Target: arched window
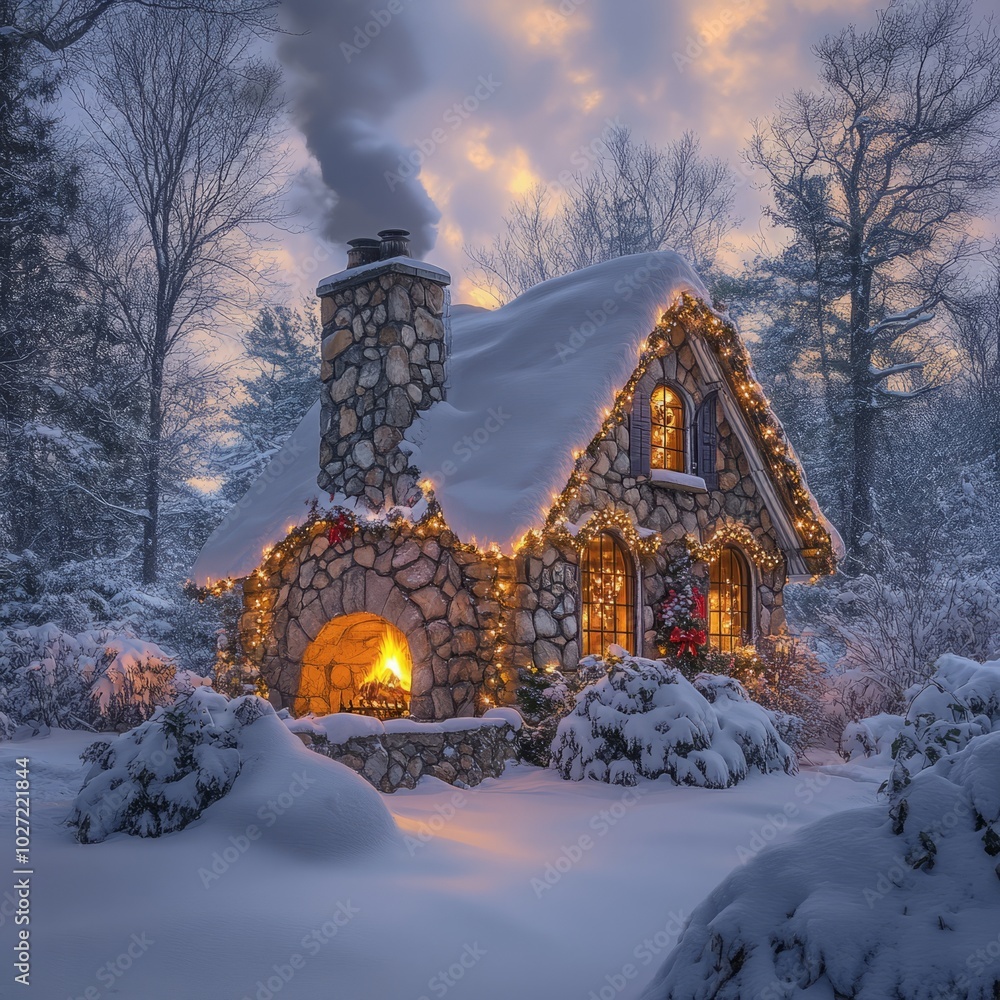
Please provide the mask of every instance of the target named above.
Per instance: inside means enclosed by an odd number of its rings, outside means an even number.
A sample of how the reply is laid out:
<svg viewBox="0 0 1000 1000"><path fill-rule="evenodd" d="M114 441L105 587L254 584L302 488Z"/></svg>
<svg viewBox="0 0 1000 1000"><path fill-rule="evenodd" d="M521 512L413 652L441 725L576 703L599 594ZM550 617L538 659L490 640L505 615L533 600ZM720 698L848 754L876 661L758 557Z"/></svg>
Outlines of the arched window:
<svg viewBox="0 0 1000 1000"><path fill-rule="evenodd" d="M591 539L581 553L581 605L582 655L602 655L610 644L616 643L634 652L635 638L635 586L632 558L619 540L609 532L600 532Z"/></svg>
<svg viewBox="0 0 1000 1000"><path fill-rule="evenodd" d="M651 394L651 468L682 472L686 472L685 449L685 410L683 401L678 393L666 385L658 385Z"/></svg>
<svg viewBox="0 0 1000 1000"><path fill-rule="evenodd" d="M725 546L721 551L717 559L710 565L708 604L709 643L715 648L723 652L730 652L752 639L750 569L744 556L739 550L731 546Z"/></svg>

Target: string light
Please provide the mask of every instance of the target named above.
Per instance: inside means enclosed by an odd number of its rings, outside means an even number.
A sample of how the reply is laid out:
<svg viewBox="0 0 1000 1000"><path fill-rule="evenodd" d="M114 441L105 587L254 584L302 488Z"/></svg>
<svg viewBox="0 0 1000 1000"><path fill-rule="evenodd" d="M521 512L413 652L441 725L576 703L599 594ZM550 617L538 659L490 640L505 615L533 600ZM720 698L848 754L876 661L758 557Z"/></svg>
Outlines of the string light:
<svg viewBox="0 0 1000 1000"><path fill-rule="evenodd" d="M761 569L774 570L783 563L783 557L780 552L775 552L764 548L744 524L727 522L719 526L706 542L700 544L694 536L689 535L685 537L685 544L694 562L715 563L727 543L736 543Z"/></svg>
<svg viewBox="0 0 1000 1000"><path fill-rule="evenodd" d="M611 507L595 512L575 535L567 529L570 511L576 507L588 477L580 467L586 456L596 457L600 443L628 418L636 388L654 360L662 356L680 336L696 329L713 347L726 382L740 406L803 542L802 555L813 577L834 572L835 566L831 536L815 509L800 468L763 391L754 376L749 355L734 326L714 313L701 301L685 294L639 346L638 367L604 414L601 426L586 448L572 451L576 465L563 492L553 495L551 506L541 511L542 526L528 531L515 545L515 554L537 551L549 544L579 550L601 531L615 529L634 552L648 556L657 553L664 543L658 534L640 535L630 511ZM493 693L483 692L483 704L492 704L517 670L514 664L505 662L506 647L494 640L504 635L513 605L509 602L516 578L514 558L503 555L495 542L484 550L473 542L464 543L449 529L429 478L419 483L427 503L427 510L416 523L400 515L388 520L360 521L355 514L340 507L321 517L315 506L305 524L292 528L281 542L264 550L261 565L245 579L227 577L200 588L189 585L188 592L200 598L222 595L240 585L264 596L253 601L254 623L249 640L259 662L270 625L271 605L280 588L266 586L266 580L280 574L287 561L297 556L346 514L352 536L360 532L380 540L390 531L419 538L436 537L446 549L475 554L492 568L487 604L480 617L489 621L488 636L495 643L483 654ZM744 525L726 523L717 528L709 540L701 544L690 536L685 540L694 559L713 562L726 542L737 542L760 567L773 570L783 562L783 554L765 549Z"/></svg>

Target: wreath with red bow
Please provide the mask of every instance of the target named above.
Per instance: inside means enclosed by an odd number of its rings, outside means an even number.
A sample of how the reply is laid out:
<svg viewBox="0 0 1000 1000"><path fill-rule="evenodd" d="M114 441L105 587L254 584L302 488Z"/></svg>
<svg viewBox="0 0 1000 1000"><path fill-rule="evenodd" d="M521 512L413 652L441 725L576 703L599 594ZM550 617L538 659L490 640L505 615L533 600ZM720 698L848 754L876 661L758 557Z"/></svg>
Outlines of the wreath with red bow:
<svg viewBox="0 0 1000 1000"><path fill-rule="evenodd" d="M667 574L667 596L656 610L657 642L664 655L676 656L691 663L703 655L707 642L706 599L694 581L690 560L681 560L671 565Z"/></svg>

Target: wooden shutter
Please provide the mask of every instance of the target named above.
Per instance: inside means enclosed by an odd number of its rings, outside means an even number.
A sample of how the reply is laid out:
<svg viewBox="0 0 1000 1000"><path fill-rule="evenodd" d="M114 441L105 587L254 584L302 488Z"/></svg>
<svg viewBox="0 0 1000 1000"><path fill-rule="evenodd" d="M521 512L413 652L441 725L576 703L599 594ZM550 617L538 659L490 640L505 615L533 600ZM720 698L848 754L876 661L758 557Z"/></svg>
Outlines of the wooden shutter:
<svg viewBox="0 0 1000 1000"><path fill-rule="evenodd" d="M695 440L694 453L696 465L695 472L704 480L709 491L718 489L718 473L716 467L718 432L716 413L717 391L712 391L704 399L698 408L695 419Z"/></svg>
<svg viewBox="0 0 1000 1000"><path fill-rule="evenodd" d="M650 455L651 421L650 398L648 392L637 389L633 394L632 407L629 417L630 472L633 477L650 475Z"/></svg>

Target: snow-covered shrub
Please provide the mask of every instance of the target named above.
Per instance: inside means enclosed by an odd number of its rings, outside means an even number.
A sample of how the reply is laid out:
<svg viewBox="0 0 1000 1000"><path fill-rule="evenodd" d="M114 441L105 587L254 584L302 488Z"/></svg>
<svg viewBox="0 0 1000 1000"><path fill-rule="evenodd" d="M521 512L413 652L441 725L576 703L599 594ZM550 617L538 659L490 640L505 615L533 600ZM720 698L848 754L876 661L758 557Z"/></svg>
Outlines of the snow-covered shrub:
<svg viewBox="0 0 1000 1000"><path fill-rule="evenodd" d="M51 624L0 630L0 694L7 709L16 721L36 720L51 726L119 728L147 719L157 705L169 704L176 695L173 682L176 668L174 660L155 644L124 630L94 629L74 634Z"/></svg>
<svg viewBox="0 0 1000 1000"><path fill-rule="evenodd" d="M528 763L544 767L550 763L552 744L560 721L575 707L577 694L583 687L605 675L606 663L596 656L589 656L581 660L577 670L563 673L554 667L541 668L533 665L519 669L519 684L516 691L518 709L524 722L518 742L521 758Z"/></svg>
<svg viewBox="0 0 1000 1000"><path fill-rule="evenodd" d="M899 997L908 1000L992 1000L1000 994L996 915L1000 910L1000 885L996 871L1000 842L1000 731L974 738L965 748L921 772L891 800L889 822L884 804L839 813L799 829L787 842L766 849L728 876L693 913L681 939L642 996L642 1000L736 1000L742 998L840 997L846 1000Z"/></svg>
<svg viewBox="0 0 1000 1000"><path fill-rule="evenodd" d="M693 684L665 662L630 656L607 666L607 675L581 690L572 712L560 721L552 747L553 763L563 777L572 780L588 778L624 785L635 784L638 777L655 778L667 773L676 783L722 788L737 784L753 767L763 772L795 770L795 754L779 737L769 712L752 702L739 681L717 675L701 674Z"/></svg>
<svg viewBox="0 0 1000 1000"><path fill-rule="evenodd" d="M145 637L162 646L167 646L191 669L200 674L209 674L215 655L215 636L220 626L220 617L233 599L228 597L202 602L182 594L176 580L164 569L160 583L146 587L135 580L135 568L128 556L94 558L53 563L28 550L18 554L0 551L0 628L23 629L52 623L70 634L107 629Z"/></svg>
<svg viewBox="0 0 1000 1000"><path fill-rule="evenodd" d="M76 799L68 822L76 831L77 839L84 843L100 842L119 830L136 836L153 837L184 828L211 803L226 795L241 768L236 732L241 726L250 725L272 708L265 702L252 696L232 701L209 690L197 690L170 709L158 708L152 718L94 750L93 764Z"/></svg>
<svg viewBox="0 0 1000 1000"><path fill-rule="evenodd" d="M10 739L14 731L15 727L10 718L4 713L0 711L0 741Z"/></svg>
<svg viewBox="0 0 1000 1000"><path fill-rule="evenodd" d="M1000 660L981 663L949 654L938 658L932 678L907 690L908 705L905 715L882 714L850 723L845 727L841 741L841 753L849 759L891 755L896 761L896 780L905 781L905 775L911 774L962 748L974 737L1000 728Z"/></svg>
<svg viewBox="0 0 1000 1000"><path fill-rule="evenodd" d="M849 723L844 728L840 743L841 754L848 760L879 757L887 759L891 757L892 748L906 722L902 716L885 713Z"/></svg>
<svg viewBox="0 0 1000 1000"><path fill-rule="evenodd" d="M823 701L826 689L826 672L808 647L790 635L763 637L755 644L740 646L730 652L709 649L699 659L702 673L713 673L735 678L743 685L753 701L774 713L783 740L799 753L821 736L824 730ZM684 675L693 678L681 665L668 658L669 663L680 666Z"/></svg>
<svg viewBox="0 0 1000 1000"><path fill-rule="evenodd" d="M82 756L93 764L75 801L69 822L81 842L99 842L117 832L146 837L177 833L194 822L210 826L221 844L255 826L264 849L290 852L296 856L332 860L349 860L399 844L398 831L379 793L348 767L307 749L264 700L252 695L232 700L201 686L170 709L158 709L152 718L133 730L87 749ZM217 875L204 868L198 872L206 888Z"/></svg>
<svg viewBox="0 0 1000 1000"><path fill-rule="evenodd" d="M801 588L790 588L786 596L790 605L802 604L796 619L809 622L816 644L825 648L834 668L830 707L839 717L840 725L880 713L901 714L908 689L931 676L936 659L947 652L974 659L984 659L997 650L1000 631L1000 570L965 570L960 563L935 563L923 569L910 557L896 552L878 574L826 582L807 596Z"/></svg>

